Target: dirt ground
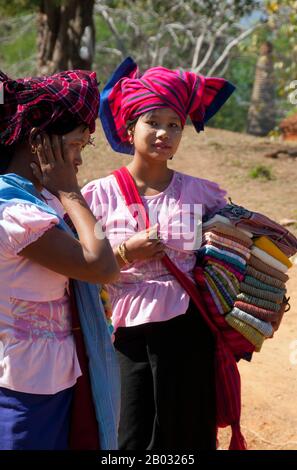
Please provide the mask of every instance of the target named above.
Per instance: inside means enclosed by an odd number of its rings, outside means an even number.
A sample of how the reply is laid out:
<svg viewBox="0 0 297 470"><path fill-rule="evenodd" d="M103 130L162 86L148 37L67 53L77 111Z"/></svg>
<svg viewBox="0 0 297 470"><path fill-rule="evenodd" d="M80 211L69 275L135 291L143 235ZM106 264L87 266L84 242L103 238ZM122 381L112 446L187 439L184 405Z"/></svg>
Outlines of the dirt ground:
<svg viewBox="0 0 297 470"><path fill-rule="evenodd" d="M285 218L297 220L297 159L283 155L275 160L264 156L282 147L292 148L293 144L286 144L278 141L272 142L267 138L256 138L242 134L208 128L197 136L191 127L186 127L180 149L170 164L172 168L192 175L210 179L217 182L226 189L233 202L263 213L275 220L280 221ZM247 441L249 450L297 449L297 271L297 264L289 271L288 294L291 298L291 309L285 316L279 330L274 337L265 342L260 353L255 353L251 362L240 361L239 366L242 382L242 429ZM113 153L98 129L95 139L95 147L88 147L84 154L84 164L79 173L80 184L84 185L90 180L107 175L114 169L128 162L130 157ZM270 170L272 180L253 179L249 176L249 172L258 165L263 165ZM221 430L220 435L220 447L225 450L229 440L229 430ZM297 236L297 224L288 227Z"/></svg>

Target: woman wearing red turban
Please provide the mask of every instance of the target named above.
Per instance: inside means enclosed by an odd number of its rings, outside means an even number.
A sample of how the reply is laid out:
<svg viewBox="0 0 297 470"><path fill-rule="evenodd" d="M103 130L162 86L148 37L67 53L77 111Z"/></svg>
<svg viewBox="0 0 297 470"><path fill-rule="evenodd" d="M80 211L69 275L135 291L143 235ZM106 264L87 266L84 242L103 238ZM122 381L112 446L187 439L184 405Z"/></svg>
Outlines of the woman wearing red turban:
<svg viewBox="0 0 297 470"><path fill-rule="evenodd" d="M177 280L161 261L165 253L183 273L192 278L198 239L197 228L201 227L201 217L209 215L225 205L225 192L214 183L207 180L186 175L168 168L167 164L178 149L187 117L191 119L196 131L202 131L204 124L216 113L235 88L224 79L204 77L193 73L154 67L140 75L136 65L129 57L116 70L101 94L100 116L107 139L115 151L134 155L124 171L123 188L119 185L118 173L89 183L83 189L83 193L93 212L104 226L121 267L119 281L108 286L112 307L112 318L115 331L115 343L121 367L122 393L119 445L120 449L197 450L216 448L216 425L214 359L214 340L210 331ZM141 225L141 207L127 207L123 193L135 194L127 182L131 176L133 179L151 223L151 228Z"/></svg>

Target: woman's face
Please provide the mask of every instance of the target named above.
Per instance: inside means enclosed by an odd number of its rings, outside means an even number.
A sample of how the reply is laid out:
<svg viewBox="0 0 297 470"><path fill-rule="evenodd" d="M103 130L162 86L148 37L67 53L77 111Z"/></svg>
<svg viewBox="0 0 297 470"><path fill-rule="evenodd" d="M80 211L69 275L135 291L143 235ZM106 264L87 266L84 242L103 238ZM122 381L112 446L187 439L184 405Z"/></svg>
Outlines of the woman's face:
<svg viewBox="0 0 297 470"><path fill-rule="evenodd" d="M156 161L166 161L174 155L179 145L182 135L182 127L180 119L177 113L170 108L160 108L146 113L140 116L135 125L134 131L132 131L135 149L135 153L146 158L150 158Z"/></svg>
<svg viewBox="0 0 297 470"><path fill-rule="evenodd" d="M82 160L81 153L84 147L89 143L90 139L90 133L89 129L82 125L72 131L64 135L64 141L65 149L67 149L68 157L73 164L73 165L77 174L78 171L78 166L82 165Z"/></svg>

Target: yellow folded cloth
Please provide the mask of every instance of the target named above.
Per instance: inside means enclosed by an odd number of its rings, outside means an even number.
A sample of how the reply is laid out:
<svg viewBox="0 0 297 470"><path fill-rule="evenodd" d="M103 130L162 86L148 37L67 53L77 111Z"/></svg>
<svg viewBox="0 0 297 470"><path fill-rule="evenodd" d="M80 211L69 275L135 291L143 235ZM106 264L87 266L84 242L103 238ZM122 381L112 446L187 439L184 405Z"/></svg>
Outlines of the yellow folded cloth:
<svg viewBox="0 0 297 470"><path fill-rule="evenodd" d="M262 334L257 330L239 319L234 317L230 314L229 314L225 316L225 318L226 322L232 327L240 333L249 341L255 346L255 350L256 352L260 352L262 346L265 340L266 339L264 335Z"/></svg>
<svg viewBox="0 0 297 470"><path fill-rule="evenodd" d="M288 257L268 238L266 236L262 236L253 240L255 246L261 249L279 261L284 264L289 268L292 267L292 264Z"/></svg>

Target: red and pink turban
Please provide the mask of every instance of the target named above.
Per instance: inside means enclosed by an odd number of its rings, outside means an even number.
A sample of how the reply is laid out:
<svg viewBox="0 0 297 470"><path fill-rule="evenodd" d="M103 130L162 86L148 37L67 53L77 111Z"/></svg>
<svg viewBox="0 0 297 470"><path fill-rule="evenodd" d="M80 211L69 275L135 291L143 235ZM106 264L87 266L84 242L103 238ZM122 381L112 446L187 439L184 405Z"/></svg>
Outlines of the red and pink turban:
<svg viewBox="0 0 297 470"><path fill-rule="evenodd" d="M33 126L48 130L53 127L61 133L69 127L69 120L77 125L84 124L89 127L91 134L95 129L95 121L98 115L99 105L99 91L95 72L74 70L58 73L54 75L13 80L8 78L4 73L0 72L0 84L3 88L4 103L0 105L0 144L9 146L17 143L29 134Z"/></svg>
<svg viewBox="0 0 297 470"><path fill-rule="evenodd" d="M127 124L142 114L157 108L170 107L179 115L183 127L189 115L197 132L204 130L204 125L219 109L234 91L235 87L225 79L213 77L206 77L190 72L186 72L179 70L172 70L162 67L154 67L147 70L144 74L140 75L136 64L131 58L127 58L115 71L101 93L100 118L107 138L111 146L115 151L129 154L133 153L133 146L129 141L127 130Z"/></svg>

